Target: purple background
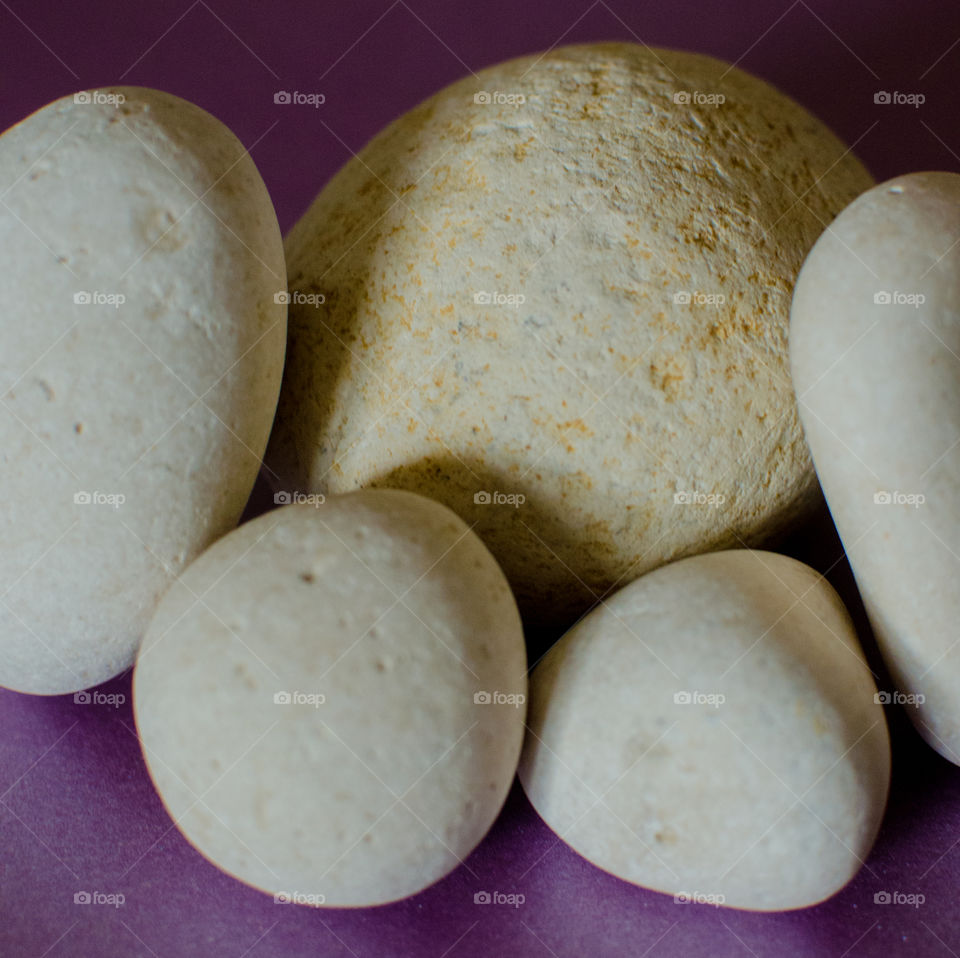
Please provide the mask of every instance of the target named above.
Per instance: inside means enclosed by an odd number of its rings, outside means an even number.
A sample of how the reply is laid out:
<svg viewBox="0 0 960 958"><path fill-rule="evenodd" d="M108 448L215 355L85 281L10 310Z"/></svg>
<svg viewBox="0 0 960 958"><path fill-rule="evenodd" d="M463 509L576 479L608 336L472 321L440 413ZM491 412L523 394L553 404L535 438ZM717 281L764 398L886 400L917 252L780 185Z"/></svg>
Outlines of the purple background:
<svg viewBox="0 0 960 958"><path fill-rule="evenodd" d="M298 958L302 956L620 956L945 956L960 952L960 772L922 744L898 709L888 710L894 741L894 782L888 813L874 853L855 881L827 904L800 912L766 916L674 903L672 898L639 890L600 872L556 840L516 788L488 839L453 875L410 901L376 909L345 911L283 907L216 871L179 836L150 786L136 741L126 676L102 688L128 697L119 709L0 692L0 956L14 958L150 958ZM6 127L54 98L85 87L123 83L159 87L190 99L224 120L253 152L286 231L336 169L385 123L467 71L556 44L617 38L687 48L733 60L796 97L850 143L879 179L917 169L960 169L960 126L956 123L960 53L960 6L951 2L846 0L632 3L600 0L464 3L441 0L252 3L233 10L223 0L142 4L100 2L81 8L52 0L0 0L0 126ZM826 571L848 601L879 670L839 543L826 519L784 548ZM273 105L277 90L324 93L321 109ZM873 105L877 90L924 93L922 108ZM122 908L73 905L73 894L82 890L124 894ZM475 905L472 896L482 890L525 895L523 906ZM925 895L922 907L874 904L877 891Z"/></svg>

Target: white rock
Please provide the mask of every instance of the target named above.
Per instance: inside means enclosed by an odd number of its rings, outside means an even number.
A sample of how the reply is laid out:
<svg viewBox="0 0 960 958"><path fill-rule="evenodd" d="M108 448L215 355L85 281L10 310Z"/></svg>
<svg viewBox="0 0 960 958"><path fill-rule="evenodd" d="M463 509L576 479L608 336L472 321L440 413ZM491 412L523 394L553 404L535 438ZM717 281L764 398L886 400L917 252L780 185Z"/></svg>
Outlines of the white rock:
<svg viewBox="0 0 960 958"><path fill-rule="evenodd" d="M275 409L285 346L285 306L273 299L286 286L282 241L268 193L250 157L233 134L205 111L172 95L148 89L119 87L61 98L0 136L0 305L0 543L0 684L20 691L45 694L74 691L102 682L129 667L156 602L176 574L201 550L236 524L254 482Z"/></svg>
<svg viewBox="0 0 960 958"><path fill-rule="evenodd" d="M889 782L890 754L885 718L845 608L832 588L809 567L779 554L741 549L688 558L654 571L625 588L571 629L537 666L531 680L529 730L519 772L525 791L541 817L569 845L599 867L627 881L692 900L762 911L798 908L819 902L843 887L868 855L882 816Z"/></svg>
<svg viewBox="0 0 960 958"><path fill-rule="evenodd" d="M443 877L475 848L496 818L513 779L522 742L526 689L526 661L519 615L505 578L486 548L458 517L441 505L407 492L375 490L282 508L241 526L197 560L163 599L142 646L134 678L135 717L150 773L170 813L189 840L218 867L259 889L306 903L333 906L375 905L409 896Z"/></svg>
<svg viewBox="0 0 960 958"><path fill-rule="evenodd" d="M286 240L290 288L302 298L291 305L291 349L269 459L284 487L337 493L368 486L400 487L423 493L450 506L475 528L501 563L530 622L567 624L597 597L672 557L768 539L820 500L788 377L787 330L791 289L805 254L830 218L873 181L841 143L804 109L763 82L722 61L690 53L610 44L564 48L494 66L449 87L388 126L331 180Z"/></svg>
<svg viewBox="0 0 960 958"><path fill-rule="evenodd" d="M889 700L902 702L923 738L947 759L960 765L960 591L957 587L960 554L960 175L928 172L902 176L874 188L853 202L831 225L809 255L798 280L792 311L791 359L802 419L821 483L880 646L898 690L886 690Z"/></svg>

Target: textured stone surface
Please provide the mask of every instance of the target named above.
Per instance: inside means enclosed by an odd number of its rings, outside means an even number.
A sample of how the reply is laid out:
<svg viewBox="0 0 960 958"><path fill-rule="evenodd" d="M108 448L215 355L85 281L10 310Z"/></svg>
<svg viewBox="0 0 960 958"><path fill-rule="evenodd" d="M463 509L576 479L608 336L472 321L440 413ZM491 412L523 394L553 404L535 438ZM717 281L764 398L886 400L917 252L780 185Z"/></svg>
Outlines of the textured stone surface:
<svg viewBox="0 0 960 958"><path fill-rule="evenodd" d="M711 57L618 44L564 48L495 66L449 87L390 125L333 179L286 239L291 290L316 299L292 305L287 373L268 459L285 485L339 493L363 486L404 487L440 499L472 524L502 564L529 621L564 623L604 593L672 557L772 536L818 493L797 417L787 369L787 320L792 283L807 250L833 215L873 181L855 159L813 116L763 82ZM525 497L521 505L474 502L480 492ZM676 504L676 493L700 500Z"/></svg>
<svg viewBox="0 0 960 958"><path fill-rule="evenodd" d="M879 644L910 716L922 736L947 759L960 765L960 593L956 587L960 544L960 176L953 173L915 173L881 184L855 201L837 219L812 250L798 280L792 312L793 336L791 356L801 415L820 480Z"/></svg>
<svg viewBox="0 0 960 958"><path fill-rule="evenodd" d="M556 644L533 672L528 736L520 766L520 779L537 812L564 841L603 870L645 887L715 904L767 911L809 906L829 896L851 879L872 846L884 808L890 776L890 749L882 707L874 699L876 690L843 603L825 580L799 561L770 552L735 550L684 559L640 578L584 619Z"/></svg>
<svg viewBox="0 0 960 958"><path fill-rule="evenodd" d="M331 499L320 505L290 505L245 524L206 552L165 596L143 644L134 677L135 713L147 763L164 803L188 839L217 866L257 888L310 904L368 906L406 897L442 878L473 850L494 822L513 780L523 736L526 695L526 662L518 610L502 573L481 541L448 508L405 491L370 490Z"/></svg>
<svg viewBox="0 0 960 958"><path fill-rule="evenodd" d="M119 87L55 101L0 136L0 258L0 342L0 584L0 684L33 694L69 692L100 683L129 667L156 601L179 570L211 542L236 524L255 479L275 408L284 356L285 306L273 297L285 285L282 241L270 198L253 162L235 136L210 114L183 100L154 90Z"/></svg>

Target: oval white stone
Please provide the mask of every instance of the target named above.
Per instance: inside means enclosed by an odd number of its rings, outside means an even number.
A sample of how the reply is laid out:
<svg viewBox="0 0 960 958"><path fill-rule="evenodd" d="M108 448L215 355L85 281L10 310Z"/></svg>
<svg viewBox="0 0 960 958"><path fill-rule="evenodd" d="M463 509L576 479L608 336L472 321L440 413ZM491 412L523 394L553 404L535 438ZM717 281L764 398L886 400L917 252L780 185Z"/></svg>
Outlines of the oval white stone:
<svg viewBox="0 0 960 958"><path fill-rule="evenodd" d="M792 308L791 359L800 412L819 478L882 652L898 689L889 699L902 702L923 738L947 759L960 765L960 591L957 587L960 558L960 175L931 172L900 176L865 193L840 214L813 248L798 279Z"/></svg>
<svg viewBox="0 0 960 958"><path fill-rule="evenodd" d="M150 773L171 815L188 839L217 866L254 887L312 905L372 906L409 896L443 877L474 849L492 824L512 783L522 742L526 695L526 660L519 615L503 574L479 539L446 507L408 492L379 490L331 498L321 505L289 505L246 524L213 546L185 572L160 604L138 658L134 682L135 716Z"/></svg>
<svg viewBox="0 0 960 958"><path fill-rule="evenodd" d="M75 691L105 681L128 667L157 600L179 571L207 545L236 525L256 476L275 408L285 349L285 306L274 297L286 284L280 231L267 190L245 148L223 124L201 109L168 93L122 86L63 98L38 111L0 136L0 305L0 497L5 505L0 516L0 684L25 692L48 694Z"/></svg>

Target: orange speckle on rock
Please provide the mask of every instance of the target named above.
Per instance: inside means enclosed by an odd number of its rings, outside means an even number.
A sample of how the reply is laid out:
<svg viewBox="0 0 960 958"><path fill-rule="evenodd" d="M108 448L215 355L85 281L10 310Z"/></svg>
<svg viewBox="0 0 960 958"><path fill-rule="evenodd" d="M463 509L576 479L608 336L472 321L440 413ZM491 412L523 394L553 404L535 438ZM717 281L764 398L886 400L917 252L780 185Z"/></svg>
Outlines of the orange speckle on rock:
<svg viewBox="0 0 960 958"><path fill-rule="evenodd" d="M572 429L578 431L587 436L592 436L593 433L580 417L576 419L558 424L560 429Z"/></svg>

